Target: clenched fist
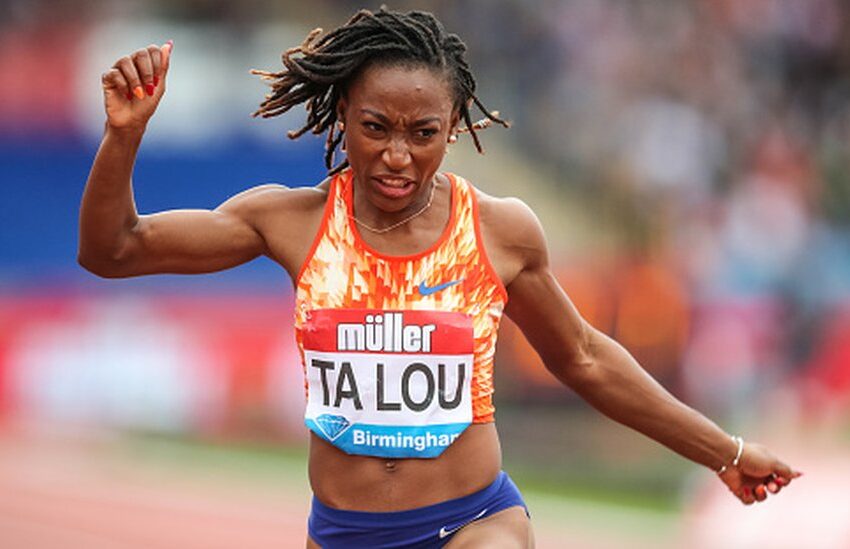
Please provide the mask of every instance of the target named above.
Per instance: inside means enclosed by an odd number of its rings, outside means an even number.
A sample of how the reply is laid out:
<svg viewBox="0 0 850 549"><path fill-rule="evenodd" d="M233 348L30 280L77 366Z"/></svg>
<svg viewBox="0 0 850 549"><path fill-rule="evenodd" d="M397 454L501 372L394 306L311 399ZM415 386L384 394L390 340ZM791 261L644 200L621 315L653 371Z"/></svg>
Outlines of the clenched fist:
<svg viewBox="0 0 850 549"><path fill-rule="evenodd" d="M802 475L777 458L762 445L754 443L746 443L738 467L729 467L720 477L732 493L746 505L766 500L768 492L776 494L794 479Z"/></svg>
<svg viewBox="0 0 850 549"><path fill-rule="evenodd" d="M117 60L112 67L101 76L105 110L107 117L107 125L114 129L143 131L148 121L155 111L165 91L165 85L173 44L170 40L163 46L149 45Z"/></svg>

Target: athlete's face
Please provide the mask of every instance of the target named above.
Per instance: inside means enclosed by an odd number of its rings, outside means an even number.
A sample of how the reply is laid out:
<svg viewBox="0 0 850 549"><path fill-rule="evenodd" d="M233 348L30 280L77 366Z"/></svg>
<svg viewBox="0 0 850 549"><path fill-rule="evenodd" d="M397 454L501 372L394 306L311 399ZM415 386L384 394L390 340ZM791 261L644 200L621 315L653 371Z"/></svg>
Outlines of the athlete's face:
<svg viewBox="0 0 850 549"><path fill-rule="evenodd" d="M449 135L456 130L458 114L454 107L450 84L444 76L428 68L371 65L349 87L346 95L339 103L339 119L345 123L345 141L347 157L352 169L357 192L362 192L372 205L384 212L401 212L408 208L415 208L427 199L431 182L445 155Z"/></svg>

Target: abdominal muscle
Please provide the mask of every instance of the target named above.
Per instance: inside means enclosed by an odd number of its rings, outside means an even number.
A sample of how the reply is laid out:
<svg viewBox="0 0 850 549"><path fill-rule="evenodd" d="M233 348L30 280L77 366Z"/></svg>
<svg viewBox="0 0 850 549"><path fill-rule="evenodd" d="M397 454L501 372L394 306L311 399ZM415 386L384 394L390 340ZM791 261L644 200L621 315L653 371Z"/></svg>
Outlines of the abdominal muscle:
<svg viewBox="0 0 850 549"><path fill-rule="evenodd" d="M347 454L310 432L309 471L310 484L317 499L326 505L338 509L377 512L401 511L433 504L471 494L484 488L493 482L501 469L501 451L495 424L491 423L472 424L439 457L430 459L417 458L411 459L382 458Z"/></svg>

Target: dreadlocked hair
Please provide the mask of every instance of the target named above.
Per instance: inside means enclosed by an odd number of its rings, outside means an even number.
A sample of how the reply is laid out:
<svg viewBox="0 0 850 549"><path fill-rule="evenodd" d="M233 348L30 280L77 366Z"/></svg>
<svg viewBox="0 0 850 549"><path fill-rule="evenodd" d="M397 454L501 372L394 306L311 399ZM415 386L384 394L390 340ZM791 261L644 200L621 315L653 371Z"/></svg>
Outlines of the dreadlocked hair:
<svg viewBox="0 0 850 549"><path fill-rule="evenodd" d="M477 132L495 123L509 128L509 123L499 117L498 111L489 112L475 94L476 82L465 58L466 46L456 34L446 32L442 24L431 13L416 11L405 13L390 11L382 7L379 11L360 10L342 26L325 34L318 28L310 32L301 45L287 50L282 55L284 69L279 72L256 70L250 71L269 83L272 89L252 116L268 118L282 114L304 102L308 117L302 128L287 133L289 138L296 139L308 131L320 135L327 130L325 162L331 176L348 166L347 159L333 168L334 154L344 135L344 130L336 131L337 104L354 78L371 62L380 62L422 65L442 71L448 76L453 88L454 104L466 126L458 131L470 133L478 153L484 153ZM473 122L469 109L473 103L486 117L478 122Z"/></svg>

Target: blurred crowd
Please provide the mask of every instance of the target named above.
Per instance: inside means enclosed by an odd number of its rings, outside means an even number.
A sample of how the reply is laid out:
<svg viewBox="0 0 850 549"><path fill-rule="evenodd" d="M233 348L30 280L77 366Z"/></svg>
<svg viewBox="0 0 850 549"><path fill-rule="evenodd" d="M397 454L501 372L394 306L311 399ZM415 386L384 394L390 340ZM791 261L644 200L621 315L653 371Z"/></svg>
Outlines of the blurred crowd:
<svg viewBox="0 0 850 549"><path fill-rule="evenodd" d="M839 401L846 412L850 390L850 4L839 0L714 0L621 2L616 0L542 1L531 11L525 3L506 0L486 3L458 2L444 5L446 24L466 37L489 104L500 103L513 119L516 142L534 161L557 169L562 186L579 190L577 196L597 220L596 237L579 251L561 255L563 284L586 316L630 348L648 368L688 395L689 401L717 412L733 410L769 388L796 392L805 411L817 413Z"/></svg>

